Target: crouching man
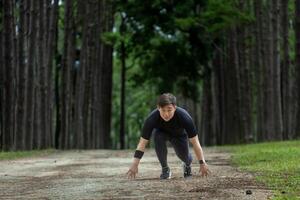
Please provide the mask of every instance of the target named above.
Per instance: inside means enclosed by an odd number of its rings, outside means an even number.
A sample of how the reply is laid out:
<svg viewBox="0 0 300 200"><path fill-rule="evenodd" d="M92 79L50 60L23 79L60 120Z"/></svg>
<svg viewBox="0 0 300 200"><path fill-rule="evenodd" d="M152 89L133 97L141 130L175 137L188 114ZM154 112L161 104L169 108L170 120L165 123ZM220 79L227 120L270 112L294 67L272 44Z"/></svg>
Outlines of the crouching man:
<svg viewBox="0 0 300 200"><path fill-rule="evenodd" d="M192 176L191 164L192 162L192 157L189 151L189 141L192 143L194 151L200 166L199 172L203 176L207 176L210 172L204 158L203 152L200 144L194 123L191 117L185 109L176 106L176 97L168 92L160 95L157 102L157 109L151 112L145 121L142 131L142 135L139 142L136 150L134 154L134 159L132 164L127 173L129 179L135 178L138 171L138 166L145 150L145 148L149 141L152 133L154 138L155 148L157 156L162 168L162 172L159 179L171 179L171 172L167 162L167 148L166 141L169 140L175 150L176 154L183 163L183 176L187 178Z"/></svg>

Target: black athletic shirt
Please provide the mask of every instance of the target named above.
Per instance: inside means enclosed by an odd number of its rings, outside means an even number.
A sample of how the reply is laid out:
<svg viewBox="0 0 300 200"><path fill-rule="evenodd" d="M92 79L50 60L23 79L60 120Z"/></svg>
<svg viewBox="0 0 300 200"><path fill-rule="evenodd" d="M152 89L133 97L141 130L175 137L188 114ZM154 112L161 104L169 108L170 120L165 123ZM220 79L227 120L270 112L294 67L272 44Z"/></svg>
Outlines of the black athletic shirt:
<svg viewBox="0 0 300 200"><path fill-rule="evenodd" d="M187 133L188 137L191 138L197 135L197 131L193 121L191 117L187 111L177 106L173 117L168 121L164 121L161 117L159 112L158 109L153 110L150 114L145 121L142 131L142 137L145 139L149 140L151 136L153 129L157 129L171 136L181 136Z"/></svg>

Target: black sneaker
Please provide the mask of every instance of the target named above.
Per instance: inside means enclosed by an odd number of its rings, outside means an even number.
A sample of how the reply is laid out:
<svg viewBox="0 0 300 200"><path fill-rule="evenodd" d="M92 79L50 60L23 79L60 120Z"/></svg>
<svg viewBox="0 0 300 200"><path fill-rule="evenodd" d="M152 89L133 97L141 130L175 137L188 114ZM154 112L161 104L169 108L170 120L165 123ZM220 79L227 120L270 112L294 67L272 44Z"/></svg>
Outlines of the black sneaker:
<svg viewBox="0 0 300 200"><path fill-rule="evenodd" d="M170 179L171 177L171 172L169 167L165 167L163 168L162 169L162 174L160 175L160 179Z"/></svg>
<svg viewBox="0 0 300 200"><path fill-rule="evenodd" d="M192 174L191 165L187 166L184 162L183 166L184 178L188 178L192 176Z"/></svg>

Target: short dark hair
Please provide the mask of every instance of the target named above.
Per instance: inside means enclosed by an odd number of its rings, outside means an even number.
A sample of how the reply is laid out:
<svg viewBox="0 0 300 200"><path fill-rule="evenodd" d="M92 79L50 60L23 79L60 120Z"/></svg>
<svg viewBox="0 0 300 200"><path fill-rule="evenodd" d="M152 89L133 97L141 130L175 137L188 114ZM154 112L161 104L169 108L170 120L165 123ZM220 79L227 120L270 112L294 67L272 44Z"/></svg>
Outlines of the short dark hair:
<svg viewBox="0 0 300 200"><path fill-rule="evenodd" d="M173 94L169 93L164 93L162 94L158 97L157 104L159 107L163 107L170 104L176 105L176 98Z"/></svg>

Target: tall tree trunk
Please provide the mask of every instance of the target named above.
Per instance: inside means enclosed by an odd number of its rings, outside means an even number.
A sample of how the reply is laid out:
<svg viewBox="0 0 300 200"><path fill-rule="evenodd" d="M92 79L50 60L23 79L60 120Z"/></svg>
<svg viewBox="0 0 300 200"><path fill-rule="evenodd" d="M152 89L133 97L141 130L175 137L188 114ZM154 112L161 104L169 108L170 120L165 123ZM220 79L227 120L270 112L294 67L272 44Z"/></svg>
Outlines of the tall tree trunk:
<svg viewBox="0 0 300 200"><path fill-rule="evenodd" d="M111 144L110 136L111 124L111 111L112 103L111 105L112 97L112 71L113 59L112 57L113 49L111 45L103 44L103 58L102 74L101 83L100 102L102 102L100 110L101 111L100 118L100 128L99 133L101 136L102 140L100 144L100 148L110 148ZM105 20L105 27L104 31L111 31L113 27L113 12L112 5L111 1L107 0L108 1L104 1Z"/></svg>
<svg viewBox="0 0 300 200"><path fill-rule="evenodd" d="M34 0L31 0L30 7L30 20L29 33L28 40L29 38L28 46L29 44L28 51L28 60L26 69L28 70L28 75L27 77L28 83L26 84L27 88L27 97L26 104L27 102L26 108L27 112L26 119L27 120L26 125L26 141L27 149L32 149L33 147L33 139L34 107L35 103L34 99L35 91L35 84L34 86L35 81L34 64L36 60L36 43L37 21L37 11L38 5L37 7L38 2Z"/></svg>
<svg viewBox="0 0 300 200"><path fill-rule="evenodd" d="M2 88L4 88L4 72L5 74L4 67L3 50L4 50L3 35L3 30L1 27L0 32L0 89L1 87L0 92L0 150L2 150L3 140L3 136L4 132L3 127L4 120L3 122L4 116L4 109L3 105L4 99L4 93ZM0 3L0 24L3 24L3 11L4 13L3 6L3 1L1 0Z"/></svg>
<svg viewBox="0 0 300 200"><path fill-rule="evenodd" d="M28 118L27 118L31 112L28 107L28 103L29 99L28 89L30 89L28 75L29 77L29 59L30 49L29 49L32 39L29 39L32 37L32 33L30 25L32 26L33 24L29 22L35 22L31 16L32 12L32 8L31 7L32 1L24 1L25 16L24 17L24 77L23 75L24 81L25 92L24 103L24 119L25 117L24 126L25 126L23 132L24 144L23 149L27 149L27 150L31 149L31 141L32 135L28 131ZM31 63L33 63L33 59L34 55L31 55L30 60ZM33 47L31 50L32 51Z"/></svg>
<svg viewBox="0 0 300 200"><path fill-rule="evenodd" d="M92 16L90 24L92 24L91 27L91 39L89 47L91 53L90 54L91 57L90 62L90 68L91 72L90 77L90 91L89 95L90 103L90 111L89 115L90 119L90 123L89 128L90 126L91 137L93 138L91 146L94 149L99 147L99 142L97 136L98 129L97 131L95 128L98 121L97 119L99 110L98 111L97 90L99 87L98 83L99 77L97 77L98 71L101 65L99 59L98 53L100 53L100 41L98 40L98 36L101 35L101 16L99 15L101 7L101 2L97 1L92 1L91 4L91 12Z"/></svg>
<svg viewBox="0 0 300 200"><path fill-rule="evenodd" d="M241 137L239 142L240 142L244 143L247 136L246 134L247 130L248 121L247 120L247 115L251 113L245 111L248 109L246 109L248 105L246 105L247 93L251 92L247 89L246 91L247 78L246 80L247 75L245 73L246 67L247 69L246 52L249 49L246 49L245 38L245 27L242 25L236 27L236 32L237 36L236 41L237 39L237 48L238 60L239 72L238 70L239 75L239 79L241 80L239 84L240 98L240 107L239 112L241 124L240 123L241 133L239 133L243 136ZM245 9L244 0L239 0L238 5L239 9L243 12Z"/></svg>
<svg viewBox="0 0 300 200"><path fill-rule="evenodd" d="M279 0L273 0L272 7L272 19L273 29L272 33L273 43L273 60L274 76L273 80L274 94L273 98L274 100L274 130L276 130L272 133L274 134L273 138L276 140L282 140L283 125L282 124L282 117L281 86L281 82L280 75L281 71L280 66L280 44L279 37L280 33L279 28L280 17L279 19L280 14L279 9Z"/></svg>
<svg viewBox="0 0 300 200"><path fill-rule="evenodd" d="M25 59L25 54L24 56L25 49L24 42L25 36L24 38L25 16L25 1L21 0L19 10L20 8L20 23L18 31L18 52L19 62L18 66L19 68L18 79L19 79L17 87L18 92L17 107L18 107L17 114L17 127L15 141L16 149L21 150L25 149L25 132L26 128L25 123L25 117L26 109L25 111L26 101L26 84L27 70L25 69L27 66L24 61Z"/></svg>
<svg viewBox="0 0 300 200"><path fill-rule="evenodd" d="M282 108L283 128L283 139L287 140L291 134L292 130L292 114L293 110L291 109L292 107L291 87L291 83L290 79L292 78L290 71L289 45L289 28L288 7L289 1L287 0L281 0L281 11L282 15L281 22L282 45L283 49L282 66Z"/></svg>
<svg viewBox="0 0 300 200"><path fill-rule="evenodd" d="M87 32L85 36L87 37L86 41L86 45L85 64L84 66L86 71L85 78L83 79L84 85L83 101L83 134L87 136L85 147L90 149L95 147L94 146L95 142L93 136L93 132L92 134L90 125L91 121L91 103L92 81L92 75L93 77L92 64L94 43L93 36L93 30L95 27L95 25L93 21L94 17L93 9L94 5L94 0L90 0L87 2L86 13L87 18L85 19L85 23L87 23L87 28L86 30Z"/></svg>
<svg viewBox="0 0 300 200"><path fill-rule="evenodd" d="M95 110L95 115L93 116L94 126L94 132L96 144L96 148L100 148L100 144L102 139L100 132L99 134L100 126L101 126L99 122L100 121L101 111L101 103L99 100L100 98L101 88L102 68L103 67L102 62L104 58L103 57L103 51L102 42L103 41L99 40L95 43L97 44L96 49L97 49L96 56L96 66L94 76L94 81L95 79L94 86L94 96L93 96L96 102L94 112ZM97 34L101 35L104 29L104 23L103 25L104 17L104 11L103 13L104 6L104 2L102 2L104 1L98 2L98 10L96 30L97 30Z"/></svg>
<svg viewBox="0 0 300 200"><path fill-rule="evenodd" d="M16 150L16 146L15 141L17 125L17 108L18 110L17 101L18 96L17 89L19 73L19 69L18 67L19 63L18 50L18 40L17 31L15 27L17 26L17 14L18 10L16 4L18 2L14 2L13 0L12 5L13 10L12 12L13 16L12 25L12 33L11 31L12 39L12 47L13 64L12 79L9 80L12 81L13 87L12 95L13 100L12 104L13 106L12 111L13 109L13 115L11 127L13 128L13 133L12 138L13 144L12 149L15 150Z"/></svg>
<svg viewBox="0 0 300 200"><path fill-rule="evenodd" d="M79 15L80 17L83 21L82 37L82 41L80 57L80 63L78 71L76 78L75 103L75 108L74 115L75 117L74 122L76 147L78 148L82 148L86 147L86 141L88 140L88 136L84 134L83 125L83 104L84 98L83 100L83 95L85 92L84 82L86 75L86 63L87 39L88 21L88 17L89 17L86 13L86 6L85 1L81 0L77 3L79 3Z"/></svg>
<svg viewBox="0 0 300 200"><path fill-rule="evenodd" d="M44 18L44 1L42 0L38 2L38 8L37 13L38 11L37 17L38 15L37 37L37 41L36 48L40 50L38 51L37 52L37 65L35 65L36 83L35 82L36 87L35 94L36 97L35 102L35 107L34 128L34 134L33 141L34 139L34 144L36 144L36 148L41 149L43 146L42 142L42 138L44 135L44 130L42 126L45 124L45 118L44 114L46 113L44 109L45 108L44 95L43 95L45 82L44 73L45 69L44 62L44 53L43 42L45 41L44 34L44 29L43 24L45 23Z"/></svg>
<svg viewBox="0 0 300 200"><path fill-rule="evenodd" d="M102 102L99 98L101 94L101 89L102 85L100 81L102 74L101 70L103 60L102 51L102 47L98 38L101 33L103 25L99 23L102 18L102 2L92 0L87 2L85 9L80 9L81 16L86 16L83 18L84 24L82 45L80 57L80 65L76 82L76 91L75 120L77 128L75 134L78 148L97 148L101 146L99 139L100 137L98 133L101 126L100 114L102 110L101 106ZM84 140L80 140L80 138L84 138Z"/></svg>
<svg viewBox="0 0 300 200"><path fill-rule="evenodd" d="M226 97L225 101L226 106L225 110L226 122L225 120L226 125L225 134L226 134L225 139L225 144L235 144L239 143L241 138L240 105L240 84L238 56L237 43L237 39L236 28L232 28L229 32L228 56L228 60L226 68L226 77L225 82L227 82L226 89Z"/></svg>
<svg viewBox="0 0 300 200"><path fill-rule="evenodd" d="M240 49L239 51L244 59L244 61L240 61L240 64L244 64L240 67L240 79L241 91L240 89L241 95L241 116L243 127L242 125L243 131L243 136L242 141L246 142L250 142L253 141L252 115L252 90L251 77L252 73L250 69L251 63L252 62L251 57L252 56L251 51L251 42L247 42L252 40L250 32L251 30L252 24L247 25L249 26L242 26L241 28L243 29L240 34L240 39L242 40L241 45L238 46L243 49ZM244 2L240 0L240 5L241 9L245 12L249 12L251 6L249 1Z"/></svg>
<svg viewBox="0 0 300 200"><path fill-rule="evenodd" d="M251 92L250 81L249 58L249 48L246 44L246 39L249 39L248 32L247 34L248 28L244 26L240 26L238 29L238 49L239 61L240 89L241 101L240 101L241 131L241 135L242 135L240 143L241 142L247 142L251 140L252 136L251 137L252 132L251 125L251 113L252 115L251 108ZM241 1L240 0L239 5L240 9L245 12L246 8L245 2Z"/></svg>
<svg viewBox="0 0 300 200"><path fill-rule="evenodd" d="M64 36L64 47L62 59L62 85L61 96L63 97L61 100L61 120L60 143L60 148L64 149L68 149L70 147L71 125L70 127L71 113L71 71L73 67L74 63L75 54L74 41L74 37L75 37L73 25L74 25L74 16L73 1L69 0L65 0L65 22L64 27L65 25Z"/></svg>
<svg viewBox="0 0 300 200"><path fill-rule="evenodd" d="M125 41L122 41L121 44L121 48L120 52L121 56L121 91L120 104L121 108L120 119L120 148L123 149L125 148L125 107L126 97L125 93L126 85L126 56ZM124 15L123 17L121 13L121 19L120 32L123 37L125 37L124 34L126 30L125 20L125 16Z"/></svg>
<svg viewBox="0 0 300 200"><path fill-rule="evenodd" d="M39 35L38 39L39 43L39 67L40 71L39 75L40 95L40 113L41 121L40 128L41 132L39 134L38 132L39 138L39 148L43 150L46 146L46 142L49 130L46 130L46 126L47 122L47 100L49 96L48 96L47 92L49 91L47 90L48 84L46 76L47 78L46 62L45 58L47 53L45 48L47 43L47 27L44 26L47 22L47 5L45 0L41 1L40 0L39 11L40 15L39 20Z"/></svg>
<svg viewBox="0 0 300 200"><path fill-rule="evenodd" d="M56 113L55 117L55 121L56 127L55 125L54 140L54 145L56 149L62 148L60 142L61 134L61 108L59 84L59 80L61 68L61 65L58 63L61 63L60 57L59 55L56 62L57 64L57 66L55 66L55 84L54 88L55 102L55 109ZM58 53L58 49L56 48L55 50L57 54Z"/></svg>
<svg viewBox="0 0 300 200"><path fill-rule="evenodd" d="M296 55L295 67L297 79L296 83L297 99L297 112L296 121L295 138L300 138L300 0L296 0L295 3L295 25L296 43L295 47Z"/></svg>
<svg viewBox="0 0 300 200"><path fill-rule="evenodd" d="M15 102L14 89L15 78L14 76L15 70L13 57L14 49L13 31L14 25L13 27L14 21L13 17L14 15L13 9L13 5L12 1L5 0L3 4L4 9L3 26L3 33L4 55L4 77L3 83L4 81L3 94L4 97L3 102L4 113L3 120L3 150L9 150L13 148L14 125L15 113L14 107L15 105L14 100Z"/></svg>
<svg viewBox="0 0 300 200"><path fill-rule="evenodd" d="M203 133L204 134L203 141L204 144L209 146L215 144L215 136L213 133L213 115L212 117L213 112L212 107L213 109L212 92L212 87L211 72L208 66L205 69L205 75L203 87L202 108L202 128L201 133Z"/></svg>
<svg viewBox="0 0 300 200"><path fill-rule="evenodd" d="M46 109L47 115L46 113L47 118L46 121L45 134L47 138L46 141L47 142L46 146L49 147L53 147L54 141L53 133L54 127L53 118L54 104L53 100L54 94L53 89L54 91L53 74L53 63L55 63L55 50L57 47L57 37L56 37L58 30L58 0L54 0L54 1L51 7L50 14L50 19L49 28L47 48L46 67L46 72L47 76L46 77L47 87L46 87L48 99L47 97L46 102Z"/></svg>
<svg viewBox="0 0 300 200"><path fill-rule="evenodd" d="M265 111L264 120L264 139L267 140L272 140L273 138L273 134L278 130L275 130L274 109L275 108L274 103L274 98L273 100L274 94L274 72L273 68L274 64L273 55L273 37L272 30L273 32L272 25L272 10L271 8L272 2L270 1L267 2L266 15L265 31L266 43L265 47L266 49L266 57L267 63L265 66L264 77L265 83L264 104L264 113Z"/></svg>
<svg viewBox="0 0 300 200"><path fill-rule="evenodd" d="M229 59L227 55L228 51L228 44L225 43L223 48L224 52L221 56L220 81L220 86L219 88L221 89L220 102L221 120L220 118L221 125L221 135L222 137L220 139L221 144L225 144L226 130L227 129L226 122L226 99L227 98L226 91L226 71L228 59Z"/></svg>
<svg viewBox="0 0 300 200"><path fill-rule="evenodd" d="M224 129L223 128L222 123L223 125L224 115L224 110L223 112L224 106L224 72L223 70L224 66L222 62L222 53L224 53L221 47L217 46L216 47L215 51L214 49L213 60L213 71L212 69L213 77L213 89L212 87L213 93L213 121L214 121L213 125L214 131L216 135L216 144L219 145L223 144L222 137ZM214 42L218 45L219 45L219 42Z"/></svg>
<svg viewBox="0 0 300 200"><path fill-rule="evenodd" d="M262 1L258 0L255 0L254 4L255 10L256 23L255 30L255 50L256 48L255 55L255 66L256 88L256 92L257 96L256 101L256 137L257 141L263 141L263 136L264 132L263 130L264 122L263 124L264 114L263 104L264 90L264 81L263 77L265 64L264 60L265 56L265 52L263 34L263 22L262 5Z"/></svg>

